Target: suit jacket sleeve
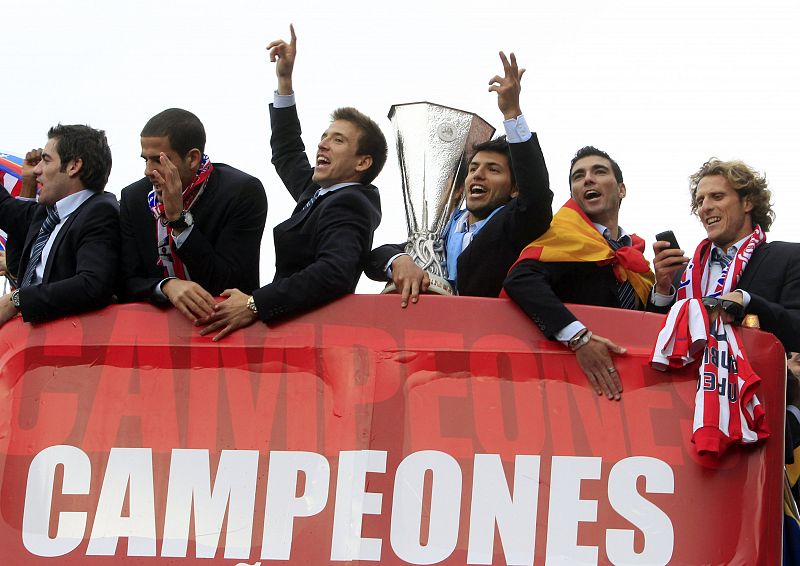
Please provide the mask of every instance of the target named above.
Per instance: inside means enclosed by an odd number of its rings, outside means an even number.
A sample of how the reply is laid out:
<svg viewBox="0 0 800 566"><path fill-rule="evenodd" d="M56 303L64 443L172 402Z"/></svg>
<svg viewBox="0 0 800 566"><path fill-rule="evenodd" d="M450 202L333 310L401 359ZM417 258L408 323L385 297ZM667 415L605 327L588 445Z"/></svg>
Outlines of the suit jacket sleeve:
<svg viewBox="0 0 800 566"><path fill-rule="evenodd" d="M553 290L554 285L560 272L557 265L533 260L523 260L511 269L504 283L504 288L507 293L548 338L553 338L556 333L577 319L566 307Z"/></svg>
<svg viewBox="0 0 800 566"><path fill-rule="evenodd" d="M140 252L140 248L143 244L141 235L136 227L135 211L136 207L133 201L133 193L128 194L123 190L120 206L121 257L126 258L121 264L120 276L122 280L119 282L121 299L127 301L139 301L151 299L153 290L156 284L164 278L149 276L150 271L149 266L144 265Z"/></svg>
<svg viewBox="0 0 800 566"><path fill-rule="evenodd" d="M526 142L509 144L511 159L518 190L515 212L507 222L508 237L521 248L548 231L552 218L552 204L553 194L549 186L549 175L537 135L533 133L531 138Z"/></svg>
<svg viewBox="0 0 800 566"><path fill-rule="evenodd" d="M744 287L750 295L751 300L746 310L747 314L756 314L759 318L760 327L764 330L773 333L783 344L787 351L800 351L800 246L792 244L786 246L789 255L782 274L774 273L775 281L769 285L777 288L777 301L769 300L759 293L758 281ZM770 276L762 270L756 273L765 278ZM774 261L772 266L779 266L780 262ZM771 245L782 244L777 242ZM747 287L753 287L752 291Z"/></svg>
<svg viewBox="0 0 800 566"><path fill-rule="evenodd" d="M109 304L113 293L119 258L119 216L116 201L105 199L103 195L97 195L82 205L87 207L71 225L63 228L76 233L63 235L70 238L70 245L57 252L74 254L74 275L66 278L23 288L20 292L20 311L25 322L39 322L97 309ZM59 261L57 257L48 259L48 263Z"/></svg>
<svg viewBox="0 0 800 566"><path fill-rule="evenodd" d="M0 229L4 230L10 238L14 239L15 243L21 249L25 244L26 240L26 236L36 213L40 207L36 202L19 200L11 196L7 190L0 190Z"/></svg>
<svg viewBox="0 0 800 566"><path fill-rule="evenodd" d="M275 108L271 103L269 107L272 129L272 133L270 141L272 152L272 162L280 178L295 200L298 201L302 198L305 191L313 186L312 178L313 170L308 160L301 137L301 129L295 106L284 108ZM305 198L310 198L311 194L307 194Z"/></svg>
<svg viewBox="0 0 800 566"><path fill-rule="evenodd" d="M360 190L344 188L319 201L319 218L314 237L315 260L305 268L285 278L279 279L253 293L259 316L265 322L282 318L323 305L351 291L353 284L361 270L362 261L370 247L373 233L380 220L380 212Z"/></svg>
<svg viewBox="0 0 800 566"><path fill-rule="evenodd" d="M214 246L202 231L202 226L195 225L185 242L177 250L177 254L186 265L193 280L202 281L207 291L213 295L218 295L228 288L235 288L241 279L241 274L249 269L254 255L258 258L267 212L267 202L263 184L255 177L248 177L247 185L240 193L242 198L235 204L227 221L217 236ZM239 289L246 293L252 292L253 288Z"/></svg>
<svg viewBox="0 0 800 566"><path fill-rule="evenodd" d="M377 281L387 281L385 269L388 262L394 256L405 252L405 243L399 244L386 244L372 250L369 255L368 261L363 272L371 279Z"/></svg>

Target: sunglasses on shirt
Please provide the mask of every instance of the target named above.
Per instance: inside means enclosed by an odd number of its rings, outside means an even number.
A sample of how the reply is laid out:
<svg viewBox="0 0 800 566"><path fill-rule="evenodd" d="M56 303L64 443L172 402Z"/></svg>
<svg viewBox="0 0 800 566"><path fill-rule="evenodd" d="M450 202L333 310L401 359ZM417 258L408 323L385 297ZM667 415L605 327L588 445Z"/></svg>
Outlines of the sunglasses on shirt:
<svg viewBox="0 0 800 566"><path fill-rule="evenodd" d="M720 310L733 317L735 321L740 321L744 316L744 306L732 300L721 299L717 297L712 297L708 296L701 299L702 303L709 313L710 314L715 311Z"/></svg>

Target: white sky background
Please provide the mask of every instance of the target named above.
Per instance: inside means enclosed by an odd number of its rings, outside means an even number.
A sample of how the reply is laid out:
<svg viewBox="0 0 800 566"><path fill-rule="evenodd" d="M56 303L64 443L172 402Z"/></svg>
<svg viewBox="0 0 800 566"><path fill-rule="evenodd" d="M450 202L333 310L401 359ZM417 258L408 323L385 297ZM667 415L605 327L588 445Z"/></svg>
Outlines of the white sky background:
<svg viewBox="0 0 800 566"><path fill-rule="evenodd" d="M48 128L57 123L84 123L106 130L115 160L108 189L116 194L143 175L138 134L148 118L167 107L183 107L200 116L208 135L207 150L213 161L228 163L260 178L268 191L269 211L262 247L261 281L266 284L274 275L273 227L288 217L294 204L270 164L268 105L277 81L264 49L271 39L287 38L290 21L299 33L294 83L306 146L313 150L333 108L352 104L379 121L390 143L390 157L376 183L381 190L384 217L374 245L405 240L405 223L393 133L386 115L392 104L426 100L475 112L502 130L495 94L487 92L489 78L502 71L497 50L514 51L525 73L521 107L544 149L557 208L568 198L568 161L579 147L591 144L609 152L621 165L629 193L622 206L621 225L651 241L655 233L671 228L689 254L705 233L689 211L688 178L708 157L740 158L767 174L778 215L768 239L797 241L799 96L800 52L800 6L794 1L559 1L447 2L408 0L401 2L326 2L231 0L128 1L44 0L34 3L6 0L0 42L4 73L0 150L21 156L30 148L44 146ZM377 292L383 285L362 279L359 292Z"/></svg>

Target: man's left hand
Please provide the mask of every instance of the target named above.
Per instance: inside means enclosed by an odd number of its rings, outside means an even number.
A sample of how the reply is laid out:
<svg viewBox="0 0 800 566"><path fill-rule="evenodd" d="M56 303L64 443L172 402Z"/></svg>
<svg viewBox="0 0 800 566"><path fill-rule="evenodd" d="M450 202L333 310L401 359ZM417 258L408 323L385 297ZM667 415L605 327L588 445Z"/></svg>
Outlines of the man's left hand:
<svg viewBox="0 0 800 566"><path fill-rule="evenodd" d="M738 290L736 290L717 297L721 300L728 300L736 303L743 306L744 304L744 300L742 292ZM731 324L735 322L734 316L724 311L720 307L719 311L719 315L723 322L727 324Z"/></svg>
<svg viewBox="0 0 800 566"><path fill-rule="evenodd" d="M177 220L183 210L183 192L180 174L177 168L166 155L163 151L160 155L160 163L164 167L165 177L160 174L157 170L153 170L152 174L156 184L162 189L161 196L165 212L165 216L167 220Z"/></svg>
<svg viewBox="0 0 800 566"><path fill-rule="evenodd" d="M247 305L249 296L236 289L227 289L221 294L228 299L216 305L214 314L199 321L195 324L206 326L200 333L203 337L220 329L218 335L214 336L213 341L218 341L234 331L248 326L254 323L257 317Z"/></svg>
<svg viewBox="0 0 800 566"><path fill-rule="evenodd" d="M14 306L11 300L11 293L10 293L0 297L0 326L1 326L18 315L19 313L18 309Z"/></svg>

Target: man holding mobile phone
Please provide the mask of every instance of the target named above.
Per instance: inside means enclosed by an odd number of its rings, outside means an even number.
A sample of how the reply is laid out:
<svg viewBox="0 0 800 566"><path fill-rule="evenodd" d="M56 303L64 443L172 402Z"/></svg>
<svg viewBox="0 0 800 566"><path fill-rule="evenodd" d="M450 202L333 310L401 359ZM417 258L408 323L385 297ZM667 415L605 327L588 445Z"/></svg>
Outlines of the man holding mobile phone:
<svg viewBox="0 0 800 566"><path fill-rule="evenodd" d="M706 300L706 307L712 307L713 316L721 316L726 323L736 322L744 315L757 315L760 329L774 333L788 351L800 351L800 244L784 242L767 242L766 237L775 215L770 204L771 195L765 178L742 161L722 161L712 157L691 178L691 210L699 218L708 236L699 244L691 260L681 249L672 249L668 242L658 241L653 244L656 280L647 310L666 313L675 301L677 293L672 281L680 271L685 270L679 287L692 286L693 296L713 297L715 305ZM728 285L728 278L736 281Z"/></svg>

